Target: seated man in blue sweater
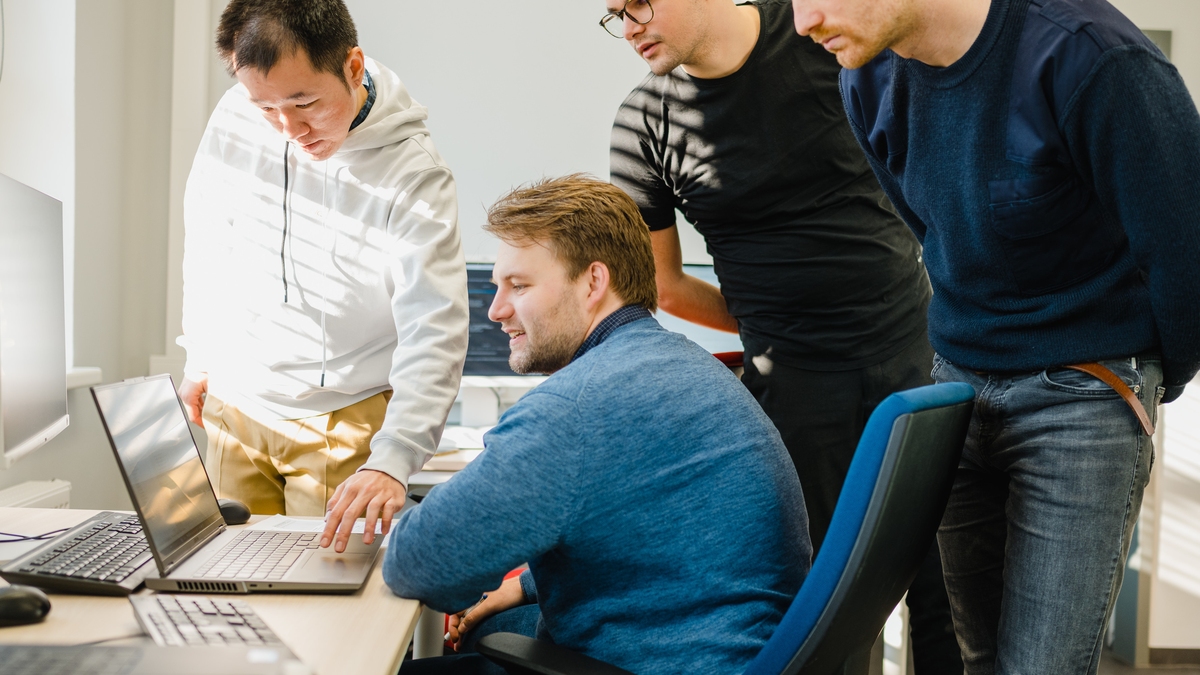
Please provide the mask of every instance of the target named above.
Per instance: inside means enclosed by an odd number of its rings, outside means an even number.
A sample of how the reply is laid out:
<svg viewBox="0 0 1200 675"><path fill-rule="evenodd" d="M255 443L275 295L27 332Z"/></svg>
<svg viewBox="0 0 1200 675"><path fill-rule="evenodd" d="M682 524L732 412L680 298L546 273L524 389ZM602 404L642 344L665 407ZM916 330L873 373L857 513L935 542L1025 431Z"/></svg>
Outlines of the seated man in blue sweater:
<svg viewBox="0 0 1200 675"><path fill-rule="evenodd" d="M802 490L782 439L753 397L719 361L683 336L663 329L652 316L657 296L650 234L633 200L611 184L572 175L516 190L490 208L486 230L501 239L493 274L498 290L489 314L509 335L513 370L553 374L506 412L484 439L486 450L479 458L401 517L387 549L383 576L394 592L451 613L473 608L451 628L456 639L482 617L530 603L538 637L644 675L742 672L769 638L808 572L811 552ZM402 672L489 672L483 656L471 654L408 662ZM505 573L527 562L530 570L501 586Z"/></svg>
<svg viewBox="0 0 1200 675"><path fill-rule="evenodd" d="M793 0L797 29L835 53L842 66L842 95L851 126L888 197L921 240L934 295L928 314L936 380L970 382L978 393L972 425L939 537L953 617L967 673L1095 673L1152 461L1151 436L1158 403L1175 399L1200 368L1200 302L1195 271L1200 252L1200 117L1176 69L1132 23L1104 0Z"/></svg>

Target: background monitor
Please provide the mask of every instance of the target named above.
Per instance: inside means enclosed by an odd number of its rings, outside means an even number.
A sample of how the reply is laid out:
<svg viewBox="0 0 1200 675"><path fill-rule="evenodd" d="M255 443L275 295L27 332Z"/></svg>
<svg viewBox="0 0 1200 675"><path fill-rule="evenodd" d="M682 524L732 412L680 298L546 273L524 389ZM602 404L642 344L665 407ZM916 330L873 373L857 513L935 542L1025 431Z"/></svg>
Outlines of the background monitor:
<svg viewBox="0 0 1200 675"><path fill-rule="evenodd" d="M0 448L5 466L47 442L67 427L66 358L63 223L61 202L4 175L0 175Z"/></svg>
<svg viewBox="0 0 1200 675"><path fill-rule="evenodd" d="M487 315L497 289L492 280L492 264L467 263L469 313L470 317L468 350L463 375L500 375L507 376L518 375L508 367L509 347L509 337L500 329L500 324L490 320Z"/></svg>
<svg viewBox="0 0 1200 675"><path fill-rule="evenodd" d="M516 375L508 366L509 348L509 338L500 328L499 324L490 320L487 315L497 288L492 282L492 264L469 263L467 267L470 320L468 350L463 375ZM660 311L655 316L665 328L685 335L712 353L735 351L742 351L739 335L715 330L694 324ZM716 276L711 265L683 265L686 273L718 286Z"/></svg>

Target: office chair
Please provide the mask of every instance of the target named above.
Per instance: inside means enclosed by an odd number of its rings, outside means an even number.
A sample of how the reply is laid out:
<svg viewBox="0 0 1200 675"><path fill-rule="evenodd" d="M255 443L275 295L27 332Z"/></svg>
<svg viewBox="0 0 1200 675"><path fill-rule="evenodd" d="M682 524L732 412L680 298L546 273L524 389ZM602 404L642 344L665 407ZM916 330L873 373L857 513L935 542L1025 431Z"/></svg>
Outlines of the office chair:
<svg viewBox="0 0 1200 675"><path fill-rule="evenodd" d="M771 638L742 675L865 675L869 670L871 649L886 620L907 590L932 542L945 509L973 407L974 389L964 383L945 383L894 393L883 401L869 418L850 466L823 545L805 581ZM627 671L552 644L509 633L498 633L481 638L476 650L514 675L630 675Z"/></svg>

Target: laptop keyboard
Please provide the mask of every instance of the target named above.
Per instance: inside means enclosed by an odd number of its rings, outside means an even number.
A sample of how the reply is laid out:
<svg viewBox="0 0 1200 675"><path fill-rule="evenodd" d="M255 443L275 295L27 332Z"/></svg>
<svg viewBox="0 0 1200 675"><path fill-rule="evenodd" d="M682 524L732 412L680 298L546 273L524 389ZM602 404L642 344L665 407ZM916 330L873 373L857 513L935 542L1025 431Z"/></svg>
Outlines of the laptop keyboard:
<svg viewBox="0 0 1200 675"><path fill-rule="evenodd" d="M187 595L156 594L130 597L142 626L153 626L155 630L148 631L159 646L218 646L233 645L282 647L283 643L245 601Z"/></svg>
<svg viewBox="0 0 1200 675"><path fill-rule="evenodd" d="M280 580L300 557L305 550L318 548L317 533L254 531L248 530L240 533L237 537L197 570L196 575L201 578L212 579L262 580Z"/></svg>
<svg viewBox="0 0 1200 675"><path fill-rule="evenodd" d="M150 560L151 556L138 516L118 516L94 522L88 529L79 532L67 539L56 541L53 548L25 563L16 571L95 581L120 582Z"/></svg>
<svg viewBox="0 0 1200 675"><path fill-rule="evenodd" d="M96 650L81 646L12 646L0 645L0 660L5 675L122 675L133 671L142 658L142 649L134 647L114 647Z"/></svg>

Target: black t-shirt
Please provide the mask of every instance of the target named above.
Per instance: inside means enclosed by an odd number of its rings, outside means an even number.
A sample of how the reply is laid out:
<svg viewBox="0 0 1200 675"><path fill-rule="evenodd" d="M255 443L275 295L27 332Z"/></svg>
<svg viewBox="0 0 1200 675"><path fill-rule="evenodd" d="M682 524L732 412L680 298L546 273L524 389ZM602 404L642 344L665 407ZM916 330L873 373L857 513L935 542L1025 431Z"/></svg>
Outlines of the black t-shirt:
<svg viewBox="0 0 1200 675"><path fill-rule="evenodd" d="M737 72L720 79L695 79L679 68L664 76L649 75L628 97L617 114L612 136L611 181L633 197L652 231L675 226L675 208L704 236L730 313L739 321L742 339L749 354L770 353L782 362L806 369L841 370L870 366L896 354L923 331L930 291L917 240L897 216L881 190L846 121L838 88L839 66L833 56L794 29L791 3L785 0L760 1L760 36L747 61Z"/></svg>

